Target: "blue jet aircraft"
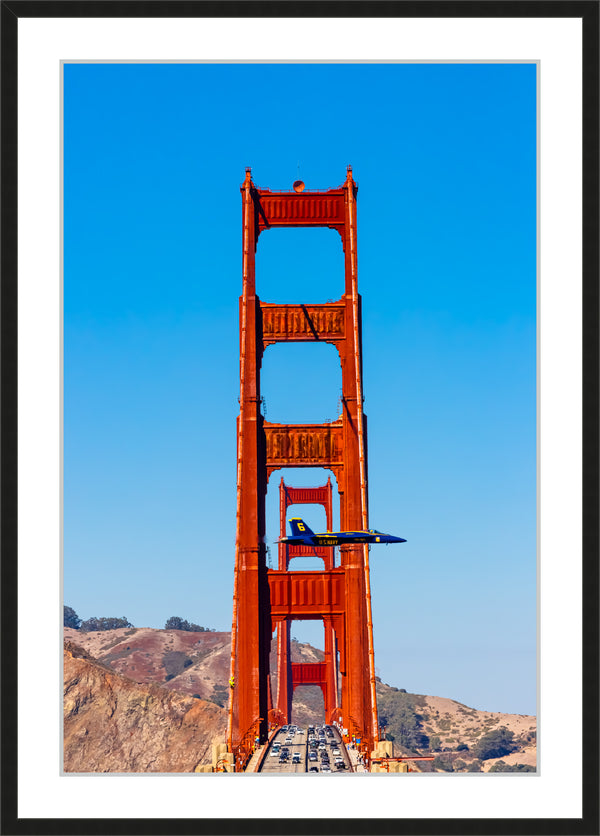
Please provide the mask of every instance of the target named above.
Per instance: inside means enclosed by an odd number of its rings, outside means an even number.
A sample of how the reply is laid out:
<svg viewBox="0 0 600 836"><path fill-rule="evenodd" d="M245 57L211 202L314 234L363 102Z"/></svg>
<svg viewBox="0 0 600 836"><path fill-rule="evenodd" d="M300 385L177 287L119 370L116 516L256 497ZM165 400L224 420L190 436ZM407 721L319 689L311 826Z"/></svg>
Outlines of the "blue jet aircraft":
<svg viewBox="0 0 600 836"><path fill-rule="evenodd" d="M280 538L278 542L286 544L301 544L311 546L334 546L346 544L365 543L401 543L407 541L402 538L380 532L376 530L314 533L301 518L291 518L289 522L292 530L292 536Z"/></svg>

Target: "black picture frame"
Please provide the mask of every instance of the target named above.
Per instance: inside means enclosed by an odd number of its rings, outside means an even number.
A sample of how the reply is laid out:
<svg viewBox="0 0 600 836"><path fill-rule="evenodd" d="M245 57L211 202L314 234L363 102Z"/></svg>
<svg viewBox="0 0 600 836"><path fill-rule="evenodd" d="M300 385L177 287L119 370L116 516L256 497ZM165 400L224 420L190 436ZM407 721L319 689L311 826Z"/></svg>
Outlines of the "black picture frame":
<svg viewBox="0 0 600 836"><path fill-rule="evenodd" d="M599 475L598 414L599 366L598 149L599 5L597 1L565 2L558 0L431 2L393 2L389 0L330 0L326 2L266 0L207 2L150 0L146 2L107 0L2 0L1 6L2 126L1 377L2 545L2 834L24 834L224 834L462 834L599 834L599 734L598 730L599 680L598 533ZM17 350L18 276L17 249L18 163L18 28L20 19L75 17L292 17L450 17L581 18L583 37L583 375L583 699L584 731L582 773L583 818L579 819L504 819L371 818L367 813L330 819L292 818L284 820L227 818L217 819L70 819L19 819L17 812L17 633L17 491L18 479L17 432L18 360Z"/></svg>

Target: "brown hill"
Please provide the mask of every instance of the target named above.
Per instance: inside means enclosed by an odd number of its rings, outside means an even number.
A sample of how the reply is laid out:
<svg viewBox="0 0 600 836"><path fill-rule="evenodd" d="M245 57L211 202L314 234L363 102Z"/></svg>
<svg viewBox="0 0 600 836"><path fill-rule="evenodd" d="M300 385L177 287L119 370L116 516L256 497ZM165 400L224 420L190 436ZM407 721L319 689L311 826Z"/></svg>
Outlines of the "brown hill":
<svg viewBox="0 0 600 836"><path fill-rule="evenodd" d="M96 741L98 768L89 771L187 771L210 760L210 740L224 740L225 732L230 656L230 632L192 632L146 628L125 628L87 633L65 627L65 639L79 645L94 658L87 663L95 668L93 688L99 688L98 705L94 706L90 692L86 706L90 726L95 712L105 719L99 721L98 733L112 717L106 690L100 675L121 674L119 696L124 699L138 687L136 699L143 700L141 694L153 694L152 709L145 714L138 712L127 731L132 742L123 749L123 766L118 753L119 730L114 730L114 742ZM509 766L521 764L532 769L536 763L536 717L479 711L447 698L410 694L378 681L377 692L379 714L388 718L388 731L394 738L394 754L433 754L440 758L433 769L460 771L489 771L500 759ZM190 744L190 751L180 763L174 754L174 767L165 766L170 755L156 761L147 754L146 746L154 746L151 733L145 731L147 722L157 722L164 734L181 714L192 723L208 723L206 733L199 729ZM81 710L68 717L69 739L65 731L66 770L87 772L94 759L85 754L85 736L80 730L86 727ZM292 707L292 721L304 725L325 720L322 692L316 685L296 689ZM506 727L514 736L514 751L500 758L477 758L478 744L483 735ZM291 641L292 662L323 661L324 653L308 644ZM273 641L271 659L273 699L277 692L275 642ZM402 729L412 729L410 746L402 746ZM168 719L161 726L159 718L163 705ZM82 740L72 737L77 728ZM169 748L172 742L165 738L164 745ZM196 744L200 753L194 761ZM84 660L75 658L70 665Z"/></svg>
<svg viewBox="0 0 600 836"><path fill-rule="evenodd" d="M230 633L220 632L192 632L146 628L123 628L105 631L84 632L70 628L64 628L64 639L75 642L103 664L139 683L160 683L176 691L206 699L225 707L227 701L230 658Z"/></svg>
<svg viewBox="0 0 600 836"><path fill-rule="evenodd" d="M223 707L227 707L230 663L230 632L193 632L147 628L121 628L116 630L84 632L70 628L64 628L65 639L77 643L101 663L139 683L159 682L168 688L214 702ZM318 686L306 686L297 690L294 696L293 712L297 723L306 723L325 718L322 692ZM322 661L325 654L309 645L291 641L292 662L305 662ZM272 690L274 699L277 691L276 662L276 643L274 640L271 658Z"/></svg>
<svg viewBox="0 0 600 836"><path fill-rule="evenodd" d="M537 760L536 737L536 716L522 715L476 710L451 699L434 696L409 694L379 681L377 685L377 694L379 717L386 717L387 731L394 740L394 755L420 754L437 756L434 764L421 764L423 771L488 772L501 760L509 770L517 769L535 770ZM503 728L512 735L511 752L500 757L490 757L481 743L483 737L492 733L499 733Z"/></svg>
<svg viewBox="0 0 600 836"><path fill-rule="evenodd" d="M193 772L197 766L212 763L212 743L224 741L226 732L226 711L216 705L172 690L153 683L139 684L103 665L74 643L66 640L64 655L64 771L72 772Z"/></svg>

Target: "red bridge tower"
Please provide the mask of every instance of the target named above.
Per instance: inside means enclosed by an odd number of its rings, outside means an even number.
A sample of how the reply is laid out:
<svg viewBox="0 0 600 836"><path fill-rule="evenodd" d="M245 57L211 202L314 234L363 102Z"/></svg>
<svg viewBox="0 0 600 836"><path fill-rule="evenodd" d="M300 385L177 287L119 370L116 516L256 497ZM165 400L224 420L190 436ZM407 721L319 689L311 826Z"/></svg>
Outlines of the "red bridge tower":
<svg viewBox="0 0 600 836"><path fill-rule="evenodd" d="M267 736L270 698L269 657L272 634L277 627L279 636L291 619L323 619L326 634L334 635L340 659L341 688L340 715L343 725L361 740L361 747L369 753L378 737L368 553L368 546L356 544L340 546L341 566L326 565L322 571L289 571L280 564L277 570L266 570L265 505L268 478L281 467L324 467L334 472L340 497L340 523L342 531L368 528L366 422L362 406L361 310L357 284L356 186L349 166L345 183L338 188L322 191L272 191L254 186L249 168L241 190L243 206L243 291L240 300L240 412L237 425L237 506L228 747L234 752L238 769L246 762L256 735L263 741ZM280 304L261 302L255 291L255 255L259 234L267 228L317 226L335 229L341 236L345 262L345 290L340 301L320 304ZM323 341L337 346L342 368L342 414L333 422L321 424L276 424L266 421L260 413L260 367L264 348L279 341Z"/></svg>

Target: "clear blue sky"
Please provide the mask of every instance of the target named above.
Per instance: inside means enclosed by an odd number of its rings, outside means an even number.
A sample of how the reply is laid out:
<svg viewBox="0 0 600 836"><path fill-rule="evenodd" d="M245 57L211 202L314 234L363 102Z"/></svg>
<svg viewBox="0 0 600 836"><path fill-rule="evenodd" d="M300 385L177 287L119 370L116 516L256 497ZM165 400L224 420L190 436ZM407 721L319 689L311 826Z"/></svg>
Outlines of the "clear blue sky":
<svg viewBox="0 0 600 836"><path fill-rule="evenodd" d="M160 627L173 614L219 630L230 630L235 537L236 417L238 410L238 299L241 292L241 183L248 165L258 186L286 190L299 175L310 189L341 185L349 163L358 184L358 266L363 308L364 393L368 427L370 525L406 538L408 543L370 550L376 666L383 681L416 692L449 697L483 710L536 713L536 86L535 65L202 65L65 65L64 104L64 326L65 602L82 617L125 615L137 626ZM321 302L343 294L343 260L339 235L331 230L271 230L261 235L257 255L257 291L264 301ZM275 345L264 353L262 385L269 421L330 421L337 416L342 377L336 350L328 345ZM267 536L275 564L280 470L268 485ZM284 471L291 485L323 484L327 471ZM317 531L325 524L321 508L295 507ZM320 645L315 624L294 624L293 635Z"/></svg>

